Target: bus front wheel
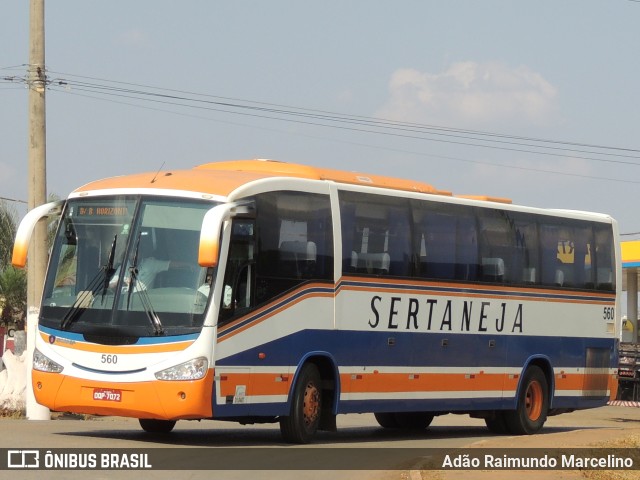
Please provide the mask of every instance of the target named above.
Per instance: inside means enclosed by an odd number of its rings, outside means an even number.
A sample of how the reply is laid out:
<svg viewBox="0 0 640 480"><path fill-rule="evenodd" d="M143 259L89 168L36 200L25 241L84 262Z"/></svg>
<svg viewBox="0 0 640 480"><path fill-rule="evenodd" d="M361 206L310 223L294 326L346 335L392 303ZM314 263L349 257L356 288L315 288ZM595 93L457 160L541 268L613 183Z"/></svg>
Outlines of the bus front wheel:
<svg viewBox="0 0 640 480"><path fill-rule="evenodd" d="M298 379L295 385L291 403L290 415L280 418L280 427L281 433L285 441L292 443L309 443L312 437L316 432L318 428L320 420L322 404L322 399L321 378L317 368L314 364L308 363L303 366Z"/></svg>
<svg viewBox="0 0 640 480"><path fill-rule="evenodd" d="M162 420L152 419L139 419L140 425L144 431L151 433L170 433L173 429L177 421Z"/></svg>
<svg viewBox="0 0 640 480"><path fill-rule="evenodd" d="M506 425L510 433L519 435L536 433L540 430L546 421L549 405L549 387L545 376L540 367L534 365L529 367L525 372L518 395L516 410L506 411L503 414Z"/></svg>

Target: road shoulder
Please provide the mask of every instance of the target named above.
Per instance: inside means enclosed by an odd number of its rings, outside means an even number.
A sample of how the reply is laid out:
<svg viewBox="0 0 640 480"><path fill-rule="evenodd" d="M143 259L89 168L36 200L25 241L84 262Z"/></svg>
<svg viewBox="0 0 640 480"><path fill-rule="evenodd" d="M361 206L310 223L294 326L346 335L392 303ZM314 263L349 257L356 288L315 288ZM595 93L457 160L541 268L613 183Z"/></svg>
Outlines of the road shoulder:
<svg viewBox="0 0 640 480"><path fill-rule="evenodd" d="M620 406L607 406L599 409L571 413L550 418L541 433L528 436L499 436L469 444L465 449L494 449L498 450L535 448L554 449L582 448L591 447L627 448L631 444L637 446L640 441L640 409ZM468 480L511 480L515 478L519 480L533 479L540 480L557 480L616 479L637 478L638 471L617 472L613 475L603 471L584 472L580 470L500 470L463 470L431 471L425 470L419 472L413 471L408 475L411 479Z"/></svg>

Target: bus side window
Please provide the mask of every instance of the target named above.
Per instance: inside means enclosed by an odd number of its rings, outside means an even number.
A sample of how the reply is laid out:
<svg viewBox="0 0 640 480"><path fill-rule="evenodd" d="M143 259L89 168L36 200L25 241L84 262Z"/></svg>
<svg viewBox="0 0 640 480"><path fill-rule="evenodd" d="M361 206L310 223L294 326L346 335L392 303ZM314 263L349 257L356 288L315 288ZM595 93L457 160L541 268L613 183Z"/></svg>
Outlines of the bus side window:
<svg viewBox="0 0 640 480"><path fill-rule="evenodd" d="M578 228L576 227L571 229L572 240L574 251L574 262L573 266L574 274L574 281L573 286L576 288L584 288L593 289L595 281L593 277L595 272L594 266L592 262L591 247L593 244L592 229L590 226L587 228Z"/></svg>
<svg viewBox="0 0 640 480"><path fill-rule="evenodd" d="M447 215L434 213L427 213L418 227L424 241L424 249L419 252L420 266L420 275L425 278L446 279L453 280L455 275L455 244L452 240L456 230L456 224L455 217Z"/></svg>
<svg viewBox="0 0 640 480"><path fill-rule="evenodd" d="M553 286L564 286L565 279L564 273L560 267L562 262L558 259L559 237L558 227L553 225L543 225L540 226L541 266L541 281L542 285Z"/></svg>
<svg viewBox="0 0 640 480"><path fill-rule="evenodd" d="M561 223L553 219L540 225L540 241L542 252L541 262L542 272L542 284L582 289L593 289L595 281L594 277L593 258L591 253L593 242L593 235L592 228L565 220Z"/></svg>
<svg viewBox="0 0 640 480"><path fill-rule="evenodd" d="M538 254L536 225L518 212L499 209L477 209L481 236L480 243L480 249L482 261L482 277L484 281L512 284L525 284L529 285L537 283L537 262Z"/></svg>
<svg viewBox="0 0 640 480"><path fill-rule="evenodd" d="M344 191L339 191L342 228L343 256L343 271L349 273L406 277L412 274L412 248L410 212L408 200L402 198Z"/></svg>
<svg viewBox="0 0 640 480"><path fill-rule="evenodd" d="M613 237L611 229L604 226L597 226L594 228L595 234L595 248L591 248L591 264L595 266L596 270L596 281L595 288L599 290L615 291L615 251Z"/></svg>
<svg viewBox="0 0 640 480"><path fill-rule="evenodd" d="M471 216L458 217L458 224L456 240L456 272L455 276L456 280L474 281L478 279L479 271L478 238L475 218Z"/></svg>
<svg viewBox="0 0 640 480"><path fill-rule="evenodd" d="M255 266L255 258L254 221L240 218L233 221L232 228L232 233L226 265L220 313L220 321L224 322L247 312L253 307Z"/></svg>
<svg viewBox="0 0 640 480"><path fill-rule="evenodd" d="M256 303L260 304L270 300L283 293L311 280L320 280L333 281L333 240L330 201L328 195L313 194L301 192L281 191L261 194L256 197L257 214L256 221L256 245L258 251L256 257Z"/></svg>
<svg viewBox="0 0 640 480"><path fill-rule="evenodd" d="M514 215L516 219L515 222L515 259L513 267L513 282L528 285L533 285L539 283L539 264L538 260L539 256L537 225L534 221L528 220L525 216L519 215Z"/></svg>
<svg viewBox="0 0 640 480"><path fill-rule="evenodd" d="M478 249L478 237L475 216L473 210L454 205L412 201L414 229L418 237L414 241L415 248L414 257L417 262L418 275L423 278L473 281L477 280L480 270L480 265Z"/></svg>

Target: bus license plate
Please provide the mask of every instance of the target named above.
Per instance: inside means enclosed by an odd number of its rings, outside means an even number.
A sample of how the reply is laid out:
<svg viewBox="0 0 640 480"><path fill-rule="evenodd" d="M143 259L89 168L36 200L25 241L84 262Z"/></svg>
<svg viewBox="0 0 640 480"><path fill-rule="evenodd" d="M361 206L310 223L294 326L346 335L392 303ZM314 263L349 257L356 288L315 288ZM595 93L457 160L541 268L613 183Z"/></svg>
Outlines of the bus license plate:
<svg viewBox="0 0 640 480"><path fill-rule="evenodd" d="M111 389L95 388L93 391L93 400L120 402L122 398L122 390Z"/></svg>

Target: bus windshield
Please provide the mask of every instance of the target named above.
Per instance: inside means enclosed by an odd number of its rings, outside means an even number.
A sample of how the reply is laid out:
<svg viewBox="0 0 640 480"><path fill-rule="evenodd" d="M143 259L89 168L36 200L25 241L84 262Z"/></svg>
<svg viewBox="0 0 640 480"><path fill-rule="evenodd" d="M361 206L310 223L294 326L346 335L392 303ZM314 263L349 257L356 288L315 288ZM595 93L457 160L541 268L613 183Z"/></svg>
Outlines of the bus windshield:
<svg viewBox="0 0 640 480"><path fill-rule="evenodd" d="M155 197L118 196L69 200L62 216L53 248L43 298L40 323L47 327L81 333L90 341L108 343L132 341L140 337L163 335L179 335L197 332L202 326L214 272L198 266L198 245L202 220L206 212L216 205L209 202L186 201Z"/></svg>

